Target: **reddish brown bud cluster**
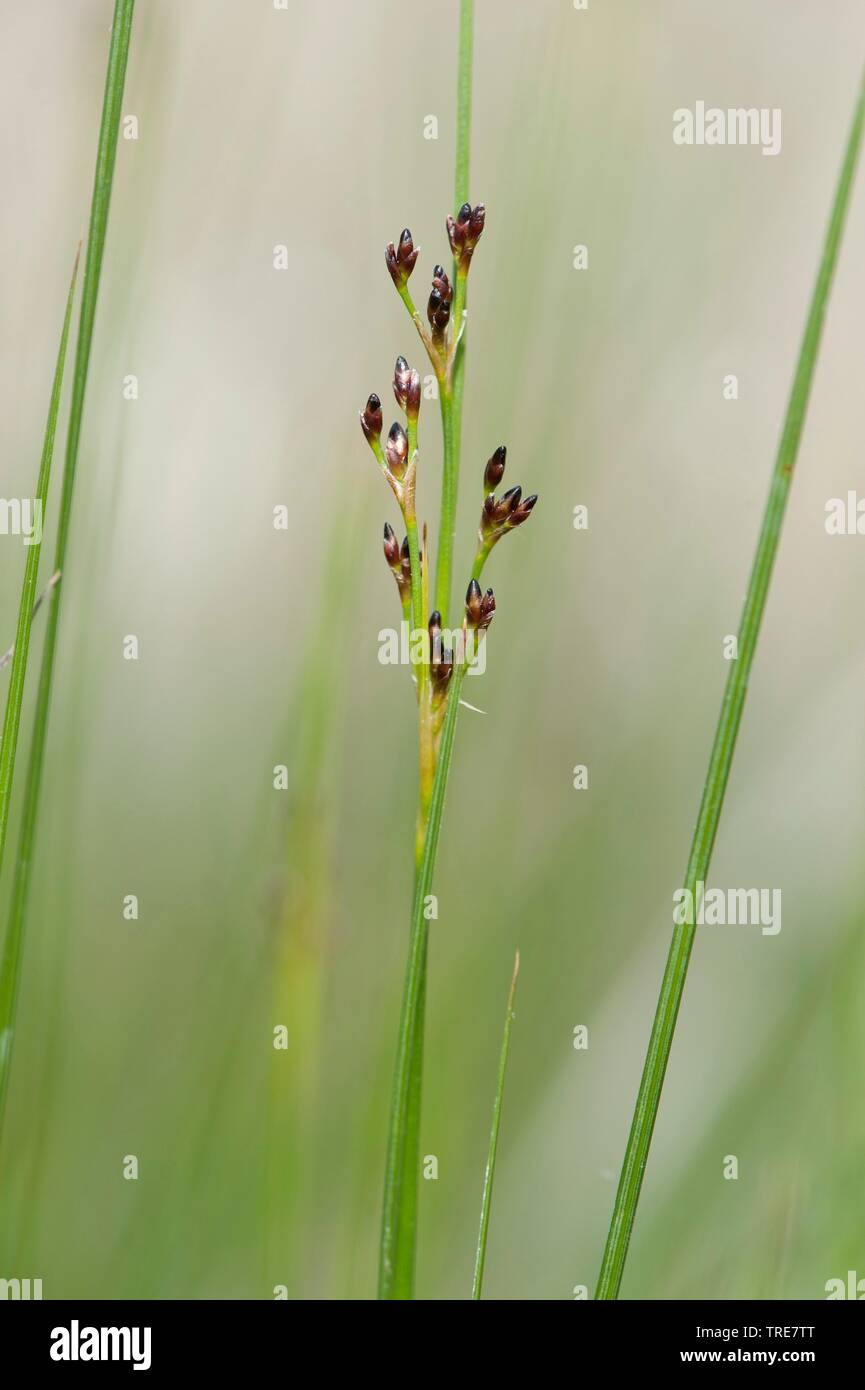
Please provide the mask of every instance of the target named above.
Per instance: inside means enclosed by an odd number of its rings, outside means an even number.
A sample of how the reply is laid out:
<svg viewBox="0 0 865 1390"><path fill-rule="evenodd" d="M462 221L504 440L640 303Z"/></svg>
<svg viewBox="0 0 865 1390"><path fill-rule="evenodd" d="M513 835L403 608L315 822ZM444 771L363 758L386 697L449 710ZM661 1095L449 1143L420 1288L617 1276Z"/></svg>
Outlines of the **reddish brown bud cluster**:
<svg viewBox="0 0 865 1390"><path fill-rule="evenodd" d="M371 393L364 409L360 414L361 425L365 437L374 450L379 444L383 422L381 402L377 394Z"/></svg>
<svg viewBox="0 0 865 1390"><path fill-rule="evenodd" d="M487 463L484 475L484 493L488 494L495 491L501 481L505 471L507 450L505 445L499 445Z"/></svg>
<svg viewBox="0 0 865 1390"><path fill-rule="evenodd" d="M435 265L433 273L432 286L427 306L427 315L432 331L433 342L438 346L442 345L450 317L453 289L445 270L441 265Z"/></svg>
<svg viewBox="0 0 865 1390"><path fill-rule="evenodd" d="M442 645L442 623L441 614L435 610L430 617L428 630L430 642L430 671L434 701L438 704L444 697L453 672L453 653Z"/></svg>
<svg viewBox="0 0 865 1390"><path fill-rule="evenodd" d="M486 497L483 507L481 521L481 532L485 540L514 528L527 520L538 499L536 494L523 499L521 495L521 488L517 486L508 490L497 500L493 493Z"/></svg>
<svg viewBox="0 0 865 1390"><path fill-rule="evenodd" d="M467 272L471 257L483 231L485 222L485 206L479 203L474 209L466 202L460 208L455 219L449 215L445 221L451 248L454 257L463 273Z"/></svg>
<svg viewBox="0 0 865 1390"><path fill-rule="evenodd" d="M409 367L405 358L401 356L396 360L393 382L393 388L397 403L409 419L417 420L419 414L421 393L421 379L418 371Z"/></svg>
<svg viewBox="0 0 865 1390"><path fill-rule="evenodd" d="M388 243L385 253L387 267L396 287L400 289L404 288L414 268L420 250L414 248L412 236L410 229L406 228L402 231L396 250L393 243Z"/></svg>
<svg viewBox="0 0 865 1390"><path fill-rule="evenodd" d="M465 607L467 628L480 632L486 631L492 620L496 606L493 591L490 587L483 594L477 580L473 578L470 582L467 590Z"/></svg>
<svg viewBox="0 0 865 1390"><path fill-rule="evenodd" d="M499 446L487 463L484 475L484 487L487 494L483 504L479 530L482 544L489 548L503 535L527 521L538 499L537 494L523 498L520 486L511 487L497 499L493 490L504 474L506 459L506 446Z"/></svg>
<svg viewBox="0 0 865 1390"><path fill-rule="evenodd" d="M383 548L386 561L395 579L402 604L409 604L411 595L411 570L408 537L405 537L401 548L391 525L387 522L384 527L384 539Z"/></svg>

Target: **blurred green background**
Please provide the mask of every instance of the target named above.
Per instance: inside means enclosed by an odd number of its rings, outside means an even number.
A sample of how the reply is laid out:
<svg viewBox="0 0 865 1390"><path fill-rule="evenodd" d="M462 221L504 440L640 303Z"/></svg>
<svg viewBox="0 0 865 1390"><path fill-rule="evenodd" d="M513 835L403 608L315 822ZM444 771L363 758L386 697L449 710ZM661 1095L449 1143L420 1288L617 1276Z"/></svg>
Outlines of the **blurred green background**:
<svg viewBox="0 0 865 1390"><path fill-rule="evenodd" d="M421 248L415 298L445 250L453 180L457 3L234 0L138 0L124 107L140 138L121 139L85 419L12 1088L0 1168L0 1276L42 1277L45 1298L270 1298L279 1283L294 1297L367 1298L374 1292L386 1117L408 931L416 767L414 703L404 670L379 666L377 633L400 617L379 537L396 512L358 431L357 412L372 389L387 403L396 353L421 366L418 342L384 268L382 246L408 224ZM484 1292L491 1298L565 1299L594 1286L726 669L721 640L735 629L865 46L865 15L856 0L742 0L477 3L471 191L488 215L472 271L458 552L467 577L485 459L504 440L510 481L542 495L530 525L495 552L488 572L499 602L484 677L465 692L486 713L462 716L436 880L441 914L432 928L422 1153L438 1156L438 1181L421 1182L419 1297L468 1297L503 1009L515 946L523 955ZM824 502L862 486L865 190L861 170L713 868L713 885L782 889L782 933L737 926L699 932L622 1294L651 1299L823 1297L826 1280L865 1270L862 1061L865 1044L863 541L825 535ZM6 4L0 73L5 331L0 342L2 496L32 495L71 255L88 213L111 11L109 0ZM696 103L783 109L783 150L675 147L672 111ZM422 410L420 510L435 529L440 472L438 409ZM0 538L0 648L12 640L25 552ZM140 660L123 660L124 635L138 635ZM572 789L574 764L589 766L589 789ZM739 376L739 400L722 398L725 374ZM589 246L589 269L573 270L574 245ZM141 916L123 920L123 896L135 893ZM289 790L273 790L274 765L287 765ZM274 246L287 246L290 270L273 269ZM135 1154L140 1179L123 1179L123 1156ZM578 503L589 507L588 531L571 526ZM578 1023L589 1027L588 1051L571 1046ZM273 529L273 507L285 503L289 530ZM273 1051L275 1025L288 1027L288 1050ZM722 1177L727 1154L739 1157L738 1181ZM43 627L35 621L31 702Z"/></svg>

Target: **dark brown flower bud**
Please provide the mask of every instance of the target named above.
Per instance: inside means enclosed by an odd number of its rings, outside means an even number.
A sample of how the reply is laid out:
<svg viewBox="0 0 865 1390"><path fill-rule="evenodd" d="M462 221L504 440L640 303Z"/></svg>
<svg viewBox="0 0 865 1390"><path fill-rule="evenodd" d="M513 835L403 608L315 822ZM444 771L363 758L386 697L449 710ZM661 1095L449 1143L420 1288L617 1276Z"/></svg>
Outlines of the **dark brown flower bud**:
<svg viewBox="0 0 865 1390"><path fill-rule="evenodd" d="M408 384L410 375L410 369L406 360L403 356L399 356L396 361L393 379L393 387L396 400L401 409L405 410Z"/></svg>
<svg viewBox="0 0 865 1390"><path fill-rule="evenodd" d="M439 265L434 268L432 284L434 288L438 290L443 300L450 304L453 296L453 291L451 283L443 267Z"/></svg>
<svg viewBox="0 0 865 1390"><path fill-rule="evenodd" d="M467 590L465 604L467 626L472 629L477 628L482 614L482 592L478 581L472 577Z"/></svg>
<svg viewBox="0 0 865 1390"><path fill-rule="evenodd" d="M419 414L421 391L421 379L418 371L409 367L404 357L400 356L396 363L393 383L394 393L398 404L410 419L416 420Z"/></svg>
<svg viewBox="0 0 865 1390"><path fill-rule="evenodd" d="M431 673L434 703L437 707L441 704L453 672L453 655L449 648L441 648L439 660L434 660L431 665Z"/></svg>
<svg viewBox="0 0 865 1390"><path fill-rule="evenodd" d="M481 601L481 614L478 629L484 632L489 626L495 613L496 605L492 588L488 588Z"/></svg>
<svg viewBox="0 0 865 1390"><path fill-rule="evenodd" d="M383 548L386 561L391 570L399 575L401 569L400 546L394 530L389 523L385 523Z"/></svg>
<svg viewBox="0 0 865 1390"><path fill-rule="evenodd" d="M509 520L511 527L515 527L521 524L527 520L538 500L538 495L535 494L521 500L512 512Z"/></svg>
<svg viewBox="0 0 865 1390"><path fill-rule="evenodd" d="M414 248L411 231L407 228L402 231L396 250L393 243L388 243L385 251L386 263L390 274L398 289L404 288L414 268L419 252Z"/></svg>
<svg viewBox="0 0 865 1390"><path fill-rule="evenodd" d="M401 265L406 269L406 275L410 274L414 267L418 254L413 245L412 233L406 227L401 234L397 251L397 255Z"/></svg>
<svg viewBox="0 0 865 1390"><path fill-rule="evenodd" d="M436 609L430 616L428 626L430 645L430 661L434 665L441 655L441 642L442 624L441 613Z"/></svg>
<svg viewBox="0 0 865 1390"><path fill-rule="evenodd" d="M434 697L438 703L445 691L453 671L453 653L442 645L442 623L441 614L436 610L431 614L428 625L430 644L430 666Z"/></svg>
<svg viewBox="0 0 865 1390"><path fill-rule="evenodd" d="M421 378L418 369L412 369L410 375L405 409L408 418L416 420L419 415L421 396Z"/></svg>
<svg viewBox="0 0 865 1390"><path fill-rule="evenodd" d="M409 601L411 592L411 578L410 565L407 552L405 564L403 560L400 546L392 527L386 523L384 527L384 539L383 548L386 561L395 579L399 593L401 602L404 606Z"/></svg>
<svg viewBox="0 0 865 1390"><path fill-rule="evenodd" d="M484 475L484 489L487 494L493 492L499 484L505 472L506 458L506 446L500 445L495 451L487 463Z"/></svg>
<svg viewBox="0 0 865 1390"><path fill-rule="evenodd" d="M455 220L449 213L446 219L446 227L451 250L455 259L458 259L461 248Z"/></svg>
<svg viewBox="0 0 865 1390"><path fill-rule="evenodd" d="M360 413L361 426L365 437L372 447L378 444L383 424L381 401L376 394L372 393L369 397L364 411Z"/></svg>
<svg viewBox="0 0 865 1390"><path fill-rule="evenodd" d="M406 469L408 456L408 443L405 431L398 422L394 422L390 429L385 450L386 459L391 473L399 480L403 477Z"/></svg>
<svg viewBox="0 0 865 1390"><path fill-rule="evenodd" d="M496 528L496 513L497 503L494 494L490 493L484 500L481 517L480 529L483 536L486 540Z"/></svg>
<svg viewBox="0 0 865 1390"><path fill-rule="evenodd" d="M442 340L449 321L452 295L452 288L445 275L444 279L434 279L427 306L427 317L433 332L433 341L438 343Z"/></svg>
<svg viewBox="0 0 865 1390"><path fill-rule="evenodd" d="M521 487L516 485L505 492L499 502L498 510L499 514L505 517L509 516L519 504L521 496Z"/></svg>
<svg viewBox="0 0 865 1390"><path fill-rule="evenodd" d="M408 538L407 535L404 539L400 552L400 564L403 582L406 587L405 592L410 593L411 587L411 562ZM400 588L401 596L404 591L401 584Z"/></svg>

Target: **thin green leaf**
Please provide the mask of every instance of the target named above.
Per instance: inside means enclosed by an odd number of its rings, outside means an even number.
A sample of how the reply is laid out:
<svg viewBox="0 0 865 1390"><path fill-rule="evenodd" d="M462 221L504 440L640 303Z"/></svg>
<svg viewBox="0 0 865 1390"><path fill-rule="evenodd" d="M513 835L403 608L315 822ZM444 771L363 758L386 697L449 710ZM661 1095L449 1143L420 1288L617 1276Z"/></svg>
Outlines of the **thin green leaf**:
<svg viewBox="0 0 865 1390"><path fill-rule="evenodd" d="M492 1122L488 1155L484 1179L478 1240L472 1294L473 1300L480 1300L482 1289L492 1194L498 1144L504 1087L506 1075L520 961L519 950L515 956L513 972L508 996Z"/></svg>
<svg viewBox="0 0 865 1390"><path fill-rule="evenodd" d="M85 262L62 491L53 570L63 573L72 511L73 492L99 283L104 249L134 4L134 0L116 0L111 34ZM0 1141L10 1075L24 930L30 883L55 659L62 584L51 591L22 816L22 823L9 917L0 964Z"/></svg>
<svg viewBox="0 0 865 1390"><path fill-rule="evenodd" d="M6 702L0 749L0 872L2 868L8 825L33 616L38 601L36 596L41 549L42 528L45 522L56 431L80 252L80 244L75 256L67 297L60 342L55 367L35 497L36 519L39 539L30 544L27 550L15 641L12 651L10 681Z"/></svg>
<svg viewBox="0 0 865 1390"><path fill-rule="evenodd" d="M730 772L733 755L806 412L830 290L860 148L865 112L865 80L863 76L802 342L738 633L738 660L731 661L683 886L694 895L698 881L705 883ZM662 982L596 1292L597 1299L616 1299L619 1291L693 943L696 925L685 923L675 927Z"/></svg>

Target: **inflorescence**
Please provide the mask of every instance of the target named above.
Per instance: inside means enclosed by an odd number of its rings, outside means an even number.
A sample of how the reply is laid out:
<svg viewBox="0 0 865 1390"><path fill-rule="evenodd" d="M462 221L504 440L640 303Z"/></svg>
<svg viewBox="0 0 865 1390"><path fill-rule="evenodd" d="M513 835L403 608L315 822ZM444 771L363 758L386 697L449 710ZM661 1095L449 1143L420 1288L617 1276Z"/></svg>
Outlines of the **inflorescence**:
<svg viewBox="0 0 865 1390"><path fill-rule="evenodd" d="M418 423L421 397L421 374L401 355L396 361L393 380L394 397L407 423L393 422L383 442L384 422L381 399L373 392L360 415L362 431L401 510L406 535L401 544L391 523L384 524L384 558L396 581L404 618L414 630L425 624L429 637L428 660L418 679L419 693L428 679L432 710L442 714L456 664L465 657L442 645L443 617L434 610L426 620L428 590L426 528L423 533L423 547L419 542L415 498ZM485 225L485 208L464 203L455 217L447 216L446 225L453 261L452 277L440 263L434 266L424 323L412 300L408 285L419 256L409 229L404 229L396 245L388 243L385 253L387 268L423 342L441 389L451 391L454 367L465 324L466 283L471 261ZM537 501L537 495L523 496L519 485L495 496L505 471L507 451L501 444L488 460L483 473L483 502L479 524L477 548L465 599L462 634L479 640L490 626L496 605L492 589L482 590L479 580L487 557L498 540L527 521Z"/></svg>

